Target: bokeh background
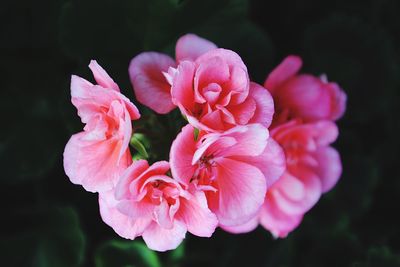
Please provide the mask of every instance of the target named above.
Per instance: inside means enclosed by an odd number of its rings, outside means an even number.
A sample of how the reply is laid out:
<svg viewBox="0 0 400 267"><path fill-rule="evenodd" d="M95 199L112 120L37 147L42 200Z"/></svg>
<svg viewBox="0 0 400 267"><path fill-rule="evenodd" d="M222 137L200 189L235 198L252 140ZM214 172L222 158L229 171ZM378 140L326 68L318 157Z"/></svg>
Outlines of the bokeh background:
<svg viewBox="0 0 400 267"><path fill-rule="evenodd" d="M0 174L1 202L0 253L2 266L113 266L179 267L214 266L400 266L400 182L398 153L400 149L399 133L400 95L400 2L396 0L341 0L331 1L309 0L296 1L196 0L46 0L26 2L3 1L0 10L0 77ZM303 70L318 75L326 72L329 79L338 82L349 96L346 115L339 121L340 137L335 144L342 156L344 171L340 182L306 216L301 226L286 239L274 240L268 232L260 228L250 234L234 235L218 230L212 238L204 239L188 235L183 245L173 252L157 253L147 250L142 240L128 241L121 239L100 219L96 194L87 193L80 187L70 183L62 168L62 151L70 135L81 130L82 125L70 100L69 82L71 73L92 79L87 66L90 59L97 59L121 87L123 92L135 102L127 71L130 58L143 51L152 50L173 54L176 39L189 31L211 40L221 47L232 49L239 53L247 65L253 80L262 83L267 73L288 54L300 54L306 63ZM150 136L153 158L167 159L169 145L179 129L179 115L176 111L167 116L156 116L141 106L145 119L141 123L142 130Z"/></svg>

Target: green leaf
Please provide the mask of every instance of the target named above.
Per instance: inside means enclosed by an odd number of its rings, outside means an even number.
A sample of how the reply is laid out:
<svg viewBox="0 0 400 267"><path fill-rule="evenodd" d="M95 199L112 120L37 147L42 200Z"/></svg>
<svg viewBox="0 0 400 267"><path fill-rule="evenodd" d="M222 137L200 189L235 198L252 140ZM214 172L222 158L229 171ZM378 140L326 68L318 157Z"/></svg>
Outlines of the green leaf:
<svg viewBox="0 0 400 267"><path fill-rule="evenodd" d="M95 267L120 267L124 266L147 267L161 267L161 264L157 255L155 252L147 248L147 246L142 243L135 241L115 240L111 240L104 243L96 250L95 255Z"/></svg>
<svg viewBox="0 0 400 267"><path fill-rule="evenodd" d="M198 128L194 128L194 140L197 141L198 140L199 132L200 132Z"/></svg>
<svg viewBox="0 0 400 267"><path fill-rule="evenodd" d="M2 264L5 266L20 266L49 267L55 266L60 267L68 267L79 266L83 263L85 250L85 239L79 223L78 216L72 208L67 207L65 208L56 208L43 211L17 213L11 220L18 222L31 222L30 224L20 228L17 233L10 233L10 236L1 237L0 248L2 252Z"/></svg>
<svg viewBox="0 0 400 267"><path fill-rule="evenodd" d="M145 147L140 140L144 138L143 134L135 133L132 137L130 141L130 145L137 150L140 156L146 159L147 157L148 159L148 154Z"/></svg>
<svg viewBox="0 0 400 267"><path fill-rule="evenodd" d="M185 253L185 243L183 242L174 250L170 252L169 257L170 261L174 263L177 263L184 259Z"/></svg>

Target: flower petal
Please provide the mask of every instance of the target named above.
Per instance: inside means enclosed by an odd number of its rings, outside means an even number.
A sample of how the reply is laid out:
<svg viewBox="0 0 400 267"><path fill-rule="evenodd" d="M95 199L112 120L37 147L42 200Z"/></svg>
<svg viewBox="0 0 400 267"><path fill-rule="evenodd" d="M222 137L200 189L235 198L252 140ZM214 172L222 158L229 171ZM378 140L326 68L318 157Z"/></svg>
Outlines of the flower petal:
<svg viewBox="0 0 400 267"><path fill-rule="evenodd" d="M113 80L102 67L98 64L96 60L91 60L89 66L98 85L103 86L101 87L112 89L118 92L120 92L120 90L118 86Z"/></svg>
<svg viewBox="0 0 400 267"><path fill-rule="evenodd" d="M287 236L289 232L293 231L301 222L303 217L303 214L290 215L286 214L280 210L276 204L275 205L274 199L267 198L265 203L261 209L259 217L261 225L265 228L270 231L275 238L283 238Z"/></svg>
<svg viewBox="0 0 400 267"><path fill-rule="evenodd" d="M318 162L318 166L316 170L317 175L321 178L322 189L323 193L324 193L332 189L340 178L342 171L342 166L340 156L338 152L334 148L330 147L321 147L314 154Z"/></svg>
<svg viewBox="0 0 400 267"><path fill-rule="evenodd" d="M294 55L290 55L283 60L268 76L264 84L264 87L268 89L271 93L274 93L275 89L297 73L300 69L302 65L302 61L300 57Z"/></svg>
<svg viewBox="0 0 400 267"><path fill-rule="evenodd" d="M196 167L192 165L192 160L196 150L196 142L194 139L194 128L190 125L186 125L181 131L173 142L171 147L170 154L170 163L172 176L178 181L188 186L190 180L193 176Z"/></svg>
<svg viewBox="0 0 400 267"><path fill-rule="evenodd" d="M185 237L187 230L184 224L176 220L175 220L173 228L169 229L165 229L159 226L158 224L154 222L144 231L142 235L143 239L148 247L153 250L160 251L172 250L178 247Z"/></svg>
<svg viewBox="0 0 400 267"><path fill-rule="evenodd" d="M235 226L229 226L231 227L220 225L221 228L226 231L234 234L238 234L247 233L252 231L256 229L259 223L259 219L257 215L256 217L255 217L246 223L241 225Z"/></svg>
<svg viewBox="0 0 400 267"><path fill-rule="evenodd" d="M176 56L176 60L179 62L183 60L190 60L194 61L201 55L209 51L218 48L215 44L209 41L194 34L188 34L181 36L178 40L176 44L176 50L175 52Z"/></svg>
<svg viewBox="0 0 400 267"><path fill-rule="evenodd" d="M113 188L117 182L123 170L127 168L131 162L131 158L129 150L127 150L123 157L118 161L119 152L121 148L121 141L114 139L110 139L99 142L84 141L85 133L83 132L73 135L67 144L64 151L64 168L67 175L73 184L81 184L88 192L96 192L107 191Z"/></svg>
<svg viewBox="0 0 400 267"><path fill-rule="evenodd" d="M136 98L139 102L148 107L161 114L166 114L176 107L172 102L170 93L171 87L162 73L167 72L169 67L176 65L174 61L170 56L155 52L144 52L133 58L130 63L129 70L130 79L133 86Z"/></svg>
<svg viewBox="0 0 400 267"><path fill-rule="evenodd" d="M218 224L218 220L214 213L210 211L206 203L204 192L199 191L196 192L187 199L185 198L181 198L181 205L177 215L177 217L185 223L189 232L195 235L203 237L210 237L213 233Z"/></svg>
<svg viewBox="0 0 400 267"><path fill-rule="evenodd" d="M264 150L260 155L252 157L248 156L236 156L231 158L248 163L258 168L264 175L266 179L267 185L268 188L274 184L280 177L286 169L286 164L285 155L283 150L276 141L269 137L267 145Z"/></svg>
<svg viewBox="0 0 400 267"><path fill-rule="evenodd" d="M134 239L142 234L145 229L150 225L151 221L151 217L146 217L140 218L135 220L129 217L122 213L115 207L117 202L114 198L113 191L103 193L99 194L99 200L100 214L103 221L108 225L113 228L116 233L122 237L129 239Z"/></svg>
<svg viewBox="0 0 400 267"><path fill-rule="evenodd" d="M259 169L251 165L238 161L225 158L219 158L216 162L216 173L218 188L218 192L216 193L208 192L210 209L214 211L222 225L229 226L233 226L243 224L250 220L256 215L264 201L264 197L266 192L266 182L264 176Z"/></svg>
<svg viewBox="0 0 400 267"><path fill-rule="evenodd" d="M260 123L264 126L268 128L271 124L274 112L274 102L272 97L268 90L260 85L259 85L251 81L250 86L249 96L254 100L256 104L256 108L254 114L249 123Z"/></svg>

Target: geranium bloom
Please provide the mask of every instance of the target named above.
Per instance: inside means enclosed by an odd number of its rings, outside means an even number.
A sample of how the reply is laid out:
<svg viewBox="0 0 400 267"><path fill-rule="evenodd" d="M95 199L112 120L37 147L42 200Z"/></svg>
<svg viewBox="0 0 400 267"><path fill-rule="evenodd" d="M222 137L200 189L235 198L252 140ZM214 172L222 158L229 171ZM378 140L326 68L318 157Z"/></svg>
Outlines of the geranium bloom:
<svg viewBox="0 0 400 267"><path fill-rule="evenodd" d="M129 69L130 78L134 88L135 95L139 102L162 114L169 113L174 107L178 106L192 124L199 128L210 131L221 131L231 128L236 125L244 125L248 123L260 123L267 127L271 122L274 109L273 101L269 93L260 85L249 82L246 66L238 55L231 50L217 49L216 45L209 41L192 34L188 34L181 37L176 43L176 61L167 55L155 52L144 52L132 59Z"/></svg>
<svg viewBox="0 0 400 267"><path fill-rule="evenodd" d="M274 124L284 122L294 118L300 118L306 121L314 121L323 119L330 120L336 120L342 116L345 110L346 98L345 94L336 83L328 82L324 76L320 78L307 74L298 74L302 64L301 58L297 56L289 56L270 73L265 82L264 86L269 90L273 97L276 111L275 113Z"/></svg>
<svg viewBox="0 0 400 267"><path fill-rule="evenodd" d="M194 128L190 125L185 126L172 144L170 156L171 170L174 178L188 187L193 185L197 189L205 192L209 207L216 214L221 225L230 226L244 224L257 214L264 200L267 186L272 184L282 173L284 169L284 157L281 148L272 141L268 140L268 130L259 123L246 126L238 126L223 133L206 133L202 132L196 141L194 137Z"/></svg>
<svg viewBox="0 0 400 267"><path fill-rule="evenodd" d="M148 107L161 114L166 114L176 107L172 102L170 91L171 90L171 86L163 75L163 72L167 72L170 67L176 67L177 63L183 60L194 60L202 54L217 47L216 45L209 41L192 34L187 34L179 38L176 45L176 61L169 56L168 55L156 52L143 52L132 59L129 68L130 79L133 86L136 98L139 102Z"/></svg>
<svg viewBox="0 0 400 267"><path fill-rule="evenodd" d="M240 57L234 52L230 50L220 49L214 49L200 56L194 61L182 61L175 70L170 68L168 75L172 87L171 90L172 100L180 109L182 113L186 116L190 124L199 129L211 132L216 131L222 132L237 125L245 125L251 123L260 123L267 127L270 125L274 110L273 101L269 93L261 86L254 83L250 83L246 67Z"/></svg>
<svg viewBox="0 0 400 267"><path fill-rule="evenodd" d="M160 251L175 249L183 240L187 231L197 236L208 237L212 235L218 223L216 216L208 208L204 193L200 191L190 193L182 188L177 181L165 175L169 170L169 163L164 161L157 162L150 166L144 159L133 163L124 173L114 191L99 194L99 202L102 219L122 237L132 239L141 235L149 248Z"/></svg>
<svg viewBox="0 0 400 267"><path fill-rule="evenodd" d="M293 120L274 129L271 132L272 137L279 143L284 150L286 158L286 170L280 178L269 188L265 198L265 202L260 211L259 216L250 221L245 224L235 227L224 227L225 230L234 233L242 233L252 231L259 223L272 233L276 237L284 237L299 225L305 213L316 204L322 194L330 190L337 182L341 174L342 169L339 155L336 150L328 145L336 140L338 133L337 127L333 122L327 121L322 121L310 123L303 123L299 120Z"/></svg>
<svg viewBox="0 0 400 267"><path fill-rule="evenodd" d="M128 148L132 130L131 120L139 119L140 115L136 107L125 96L121 94L118 86L100 66L95 61L91 61L89 66L98 85L94 85L86 80L77 76L73 75L71 79L71 88L72 102L77 109L83 123L85 123L84 131L74 135L70 139L65 148L64 155L64 168L67 175L74 184L81 184L87 191L96 192L110 190L116 183L121 173L131 162L131 156Z"/></svg>

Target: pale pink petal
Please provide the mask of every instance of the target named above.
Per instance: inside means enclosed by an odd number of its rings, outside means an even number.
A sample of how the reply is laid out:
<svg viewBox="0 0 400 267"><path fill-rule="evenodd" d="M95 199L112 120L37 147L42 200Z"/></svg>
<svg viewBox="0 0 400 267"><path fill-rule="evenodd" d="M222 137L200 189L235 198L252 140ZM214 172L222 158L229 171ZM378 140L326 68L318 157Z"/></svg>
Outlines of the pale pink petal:
<svg viewBox="0 0 400 267"><path fill-rule="evenodd" d="M172 176L178 181L188 186L190 180L193 176L196 167L192 165L192 159L195 153L196 149L196 144L194 134L194 128L190 125L186 125L177 136L175 140L173 141L170 152L170 163Z"/></svg>
<svg viewBox="0 0 400 267"><path fill-rule="evenodd" d="M113 80L102 67L98 64L96 60L91 60L89 66L98 85L103 86L101 87L112 89L118 92L120 92L120 90L118 86Z"/></svg>
<svg viewBox="0 0 400 267"><path fill-rule="evenodd" d="M251 81L250 86L249 96L255 101L256 105L255 112L249 123L260 123L264 126L268 128L271 124L274 112L274 104L273 99L267 89Z"/></svg>
<svg viewBox="0 0 400 267"><path fill-rule="evenodd" d="M87 191L96 192L106 191L112 189L115 185L122 172L131 162L129 150L127 150L123 157L118 161L119 152L121 148L121 142L115 138L99 142L92 142L84 140L85 133L78 133L80 134L73 135L67 144L64 151L64 168L67 175L73 184L81 184Z"/></svg>
<svg viewBox="0 0 400 267"><path fill-rule="evenodd" d="M276 91L274 90L296 74L300 69L302 65L302 61L300 57L292 55L290 55L283 60L268 76L264 84L264 87L268 89L271 93Z"/></svg>
<svg viewBox="0 0 400 267"><path fill-rule="evenodd" d="M175 53L176 55L176 59L178 62L184 60L190 60L194 61L201 55L213 49L216 49L217 47L215 44L209 41L194 34L188 34L181 36L178 40L176 44L176 49Z"/></svg>
<svg viewBox="0 0 400 267"><path fill-rule="evenodd" d="M161 227L165 229L169 229L173 228L173 218L170 217L169 208L169 206L166 200L162 200L160 204L154 208L154 212L155 220L158 224Z"/></svg>
<svg viewBox="0 0 400 267"><path fill-rule="evenodd" d="M209 193L209 201L210 207L216 214L221 224L227 226L233 226L245 223L254 217L257 213L263 202L266 191L266 182L264 176L259 169L251 165L238 161L233 160L226 158L218 158L216 161L216 174L218 186L218 194L213 193Z"/></svg>
<svg viewBox="0 0 400 267"><path fill-rule="evenodd" d="M119 212L129 217L133 220L147 218L151 219L155 207L153 204L143 201L139 202L133 200L126 199L119 201L117 205L115 206Z"/></svg>
<svg viewBox="0 0 400 267"><path fill-rule="evenodd" d="M139 102L148 107L161 114L166 114L176 107L172 102L170 93L171 87L162 73L167 72L169 67L176 65L174 61L170 56L155 52L144 52L133 58L129 66L129 73L131 82L133 86L136 98Z"/></svg>
<svg viewBox="0 0 400 267"><path fill-rule="evenodd" d="M340 178L342 172L342 168L340 156L338 152L334 148L330 147L321 147L314 154L318 162L318 166L316 170L317 175L320 177L322 186L322 192L324 193L332 189Z"/></svg>
<svg viewBox="0 0 400 267"><path fill-rule="evenodd" d="M218 224L218 220L214 213L209 210L206 203L204 192L198 191L188 198L181 198L181 205L176 218L182 220L186 225L189 232L195 235L203 237L210 237L213 233Z"/></svg>
<svg viewBox="0 0 400 267"><path fill-rule="evenodd" d="M151 217L145 217L135 220L123 214L115 207L118 202L114 198L112 191L99 194L99 200L100 214L103 221L108 225L113 228L116 233L122 237L129 239L134 239L142 234L145 229L150 225L151 221Z"/></svg>
<svg viewBox="0 0 400 267"><path fill-rule="evenodd" d="M143 239L148 247L153 250L160 251L172 250L178 247L185 237L187 230L185 225L179 221L175 221L173 228L169 229L165 229L161 227L156 223L154 221L142 234Z"/></svg>
<svg viewBox="0 0 400 267"><path fill-rule="evenodd" d="M241 225L236 226L232 226L228 227L229 226L220 225L221 228L226 231L234 234L238 234L247 233L252 231L256 229L259 223L259 217L257 216L255 217L246 223Z"/></svg>

